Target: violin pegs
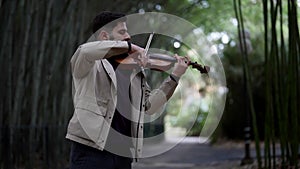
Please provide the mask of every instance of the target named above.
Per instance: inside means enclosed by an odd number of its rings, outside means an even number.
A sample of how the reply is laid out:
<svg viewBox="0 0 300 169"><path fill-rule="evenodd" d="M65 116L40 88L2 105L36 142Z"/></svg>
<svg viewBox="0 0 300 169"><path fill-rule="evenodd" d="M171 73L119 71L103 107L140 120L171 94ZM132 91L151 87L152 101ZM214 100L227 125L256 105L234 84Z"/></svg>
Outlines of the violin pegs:
<svg viewBox="0 0 300 169"><path fill-rule="evenodd" d="M210 70L210 67L208 66L204 66L204 68L207 74Z"/></svg>
<svg viewBox="0 0 300 169"><path fill-rule="evenodd" d="M200 73L206 73L206 74L210 71L210 67L208 66L203 66L199 64L196 62L191 62L188 64L192 66L192 68L196 68L199 72L200 70Z"/></svg>

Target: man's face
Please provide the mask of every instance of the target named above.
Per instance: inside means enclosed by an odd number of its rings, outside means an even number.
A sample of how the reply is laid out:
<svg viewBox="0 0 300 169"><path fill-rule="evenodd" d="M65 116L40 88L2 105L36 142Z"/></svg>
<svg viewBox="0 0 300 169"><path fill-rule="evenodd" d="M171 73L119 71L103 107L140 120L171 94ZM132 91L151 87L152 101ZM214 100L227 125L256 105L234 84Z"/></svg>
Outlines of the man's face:
<svg viewBox="0 0 300 169"><path fill-rule="evenodd" d="M113 40L117 40L126 41L130 40L131 37L130 36L127 31L128 31L127 28L126 23L124 22L118 22L117 26L114 27L110 35L110 39Z"/></svg>

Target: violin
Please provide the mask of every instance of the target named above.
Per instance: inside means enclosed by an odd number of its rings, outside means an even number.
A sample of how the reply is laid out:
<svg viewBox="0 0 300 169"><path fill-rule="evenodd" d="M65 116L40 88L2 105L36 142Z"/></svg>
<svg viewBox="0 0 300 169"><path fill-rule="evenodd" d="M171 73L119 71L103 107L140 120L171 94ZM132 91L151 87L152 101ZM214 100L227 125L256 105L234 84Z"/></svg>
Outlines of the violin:
<svg viewBox="0 0 300 169"><path fill-rule="evenodd" d="M159 54L155 53L153 54L149 54L148 56L150 60L150 66L149 64L150 69L152 69L157 67L159 68L156 68L160 70L160 66L163 64L167 64L165 63L168 62L170 66L169 67L165 66L166 68L170 69L173 65L173 64L177 62L177 59L174 57L167 55L163 54ZM199 64L196 62L189 61L188 64L190 66L193 68L194 68L201 72L199 73L203 73L207 74L209 72L210 68L209 66L203 66ZM152 66L151 63L154 62L154 63ZM159 62L161 64L156 64ZM166 71L165 68L164 71Z"/></svg>
<svg viewBox="0 0 300 169"><path fill-rule="evenodd" d="M151 54L148 54L148 49L149 51L150 44L154 35L154 32L152 32L149 37L147 44L145 48L145 53L148 58L148 62L147 63L146 68L150 68L152 70L162 71L166 71L170 69L173 65L173 64L177 62L177 59L174 57L164 54L155 53ZM123 54L123 57L119 57L115 59L119 64L121 67L126 69L130 69L134 68L138 66L137 62L134 58L125 56ZM196 62L189 61L187 64L193 68L194 68L201 72L200 73L204 74L203 73L207 74L209 72L210 68L209 66L203 66L199 64Z"/></svg>
<svg viewBox="0 0 300 169"><path fill-rule="evenodd" d="M148 58L148 61L146 66L144 67L147 68L148 68L152 70L161 71L168 71L177 61L177 59L176 58L165 54L155 53L149 54L147 54ZM139 66L134 58L130 57L117 57L119 58L115 59L120 65L122 69L129 69L136 68ZM193 68L197 69L201 74L206 74L210 71L210 67L208 66L203 66L199 64L196 62L189 61L188 64L190 66Z"/></svg>

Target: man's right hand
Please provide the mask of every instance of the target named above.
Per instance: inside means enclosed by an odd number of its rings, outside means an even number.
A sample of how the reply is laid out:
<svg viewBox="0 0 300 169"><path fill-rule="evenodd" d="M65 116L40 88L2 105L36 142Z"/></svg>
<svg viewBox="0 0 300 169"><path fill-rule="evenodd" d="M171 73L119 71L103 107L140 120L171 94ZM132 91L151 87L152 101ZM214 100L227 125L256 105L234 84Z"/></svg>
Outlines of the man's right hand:
<svg viewBox="0 0 300 169"><path fill-rule="evenodd" d="M131 57L136 61L139 66L144 67L147 65L148 59L148 58L145 53L145 49L138 46L134 44L131 44L131 51L129 51L129 57Z"/></svg>

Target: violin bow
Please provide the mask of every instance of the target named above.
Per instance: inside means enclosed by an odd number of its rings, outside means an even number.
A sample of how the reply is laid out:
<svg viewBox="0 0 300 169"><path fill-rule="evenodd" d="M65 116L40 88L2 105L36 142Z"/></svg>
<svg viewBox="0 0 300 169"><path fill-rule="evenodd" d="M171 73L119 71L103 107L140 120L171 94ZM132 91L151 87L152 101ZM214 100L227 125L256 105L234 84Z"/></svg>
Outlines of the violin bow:
<svg viewBox="0 0 300 169"><path fill-rule="evenodd" d="M145 55L147 55L151 42L154 35L154 32L152 32L149 36L145 49Z"/></svg>
<svg viewBox="0 0 300 169"><path fill-rule="evenodd" d="M145 49L145 56L147 56L148 51L150 47L151 42L154 35L154 32L152 32L149 36ZM143 66L141 67L143 72L144 72L144 67Z"/></svg>

